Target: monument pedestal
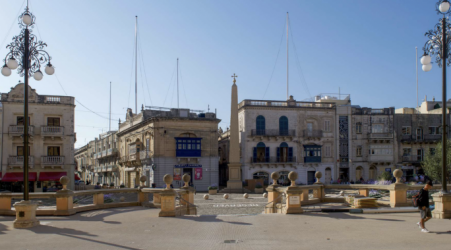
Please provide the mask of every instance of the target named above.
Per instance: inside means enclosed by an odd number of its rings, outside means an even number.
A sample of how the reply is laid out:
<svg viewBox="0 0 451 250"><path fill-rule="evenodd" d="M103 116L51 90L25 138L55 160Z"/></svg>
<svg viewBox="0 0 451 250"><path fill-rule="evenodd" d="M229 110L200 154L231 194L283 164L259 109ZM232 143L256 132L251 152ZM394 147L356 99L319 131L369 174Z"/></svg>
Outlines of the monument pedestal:
<svg viewBox="0 0 451 250"><path fill-rule="evenodd" d="M229 179L227 182L227 187L219 192L224 193L243 193L243 189L241 177L241 163L230 163L229 165L228 163L229 173Z"/></svg>
<svg viewBox="0 0 451 250"><path fill-rule="evenodd" d="M38 204L28 200L28 201L23 200L21 201L14 204L14 205L16 212L16 219L14 222L14 228L30 228L35 226L40 225L40 223L36 218L36 211Z"/></svg>
<svg viewBox="0 0 451 250"><path fill-rule="evenodd" d="M443 193L439 192L432 195L433 200L435 204L435 208L432 212L432 214L433 218L438 219L451 219L451 193Z"/></svg>

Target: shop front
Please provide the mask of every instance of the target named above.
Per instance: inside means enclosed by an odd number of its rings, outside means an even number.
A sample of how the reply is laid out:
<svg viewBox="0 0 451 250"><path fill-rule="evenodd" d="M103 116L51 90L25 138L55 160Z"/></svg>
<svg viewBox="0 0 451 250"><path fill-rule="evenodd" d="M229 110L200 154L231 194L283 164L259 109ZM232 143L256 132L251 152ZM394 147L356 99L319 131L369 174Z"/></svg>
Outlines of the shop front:
<svg viewBox="0 0 451 250"><path fill-rule="evenodd" d="M0 189L13 192L23 192L24 184L23 172L10 172L4 174L0 182ZM35 192L35 187L37 180L37 172L29 172L28 174L29 186L29 192Z"/></svg>
<svg viewBox="0 0 451 250"><path fill-rule="evenodd" d="M39 192L55 192L62 189L62 185L60 182L60 178L64 176L67 176L67 172L40 172L39 175L38 182L38 186ZM77 176L75 173L75 177Z"/></svg>
<svg viewBox="0 0 451 250"><path fill-rule="evenodd" d="M176 181L177 186L183 186L184 184L182 180L182 176L186 174L187 174L191 176L189 184L191 186L195 185L197 181L201 181L203 176L202 177L203 173L202 165L200 164L178 164L174 166L174 181Z"/></svg>

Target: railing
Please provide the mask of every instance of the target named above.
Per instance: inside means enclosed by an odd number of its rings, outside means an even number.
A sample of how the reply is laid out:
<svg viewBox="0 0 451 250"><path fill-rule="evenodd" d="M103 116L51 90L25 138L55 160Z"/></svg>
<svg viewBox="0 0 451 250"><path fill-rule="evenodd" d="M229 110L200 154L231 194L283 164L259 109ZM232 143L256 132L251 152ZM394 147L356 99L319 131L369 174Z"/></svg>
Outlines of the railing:
<svg viewBox="0 0 451 250"><path fill-rule="evenodd" d="M46 165L60 165L64 164L64 156L42 156L41 159L41 164Z"/></svg>
<svg viewBox="0 0 451 250"><path fill-rule="evenodd" d="M13 166L23 166L24 162L24 156L9 156L8 159L8 165ZM28 159L30 165L33 165L34 163L34 158L33 156L29 156Z"/></svg>
<svg viewBox="0 0 451 250"><path fill-rule="evenodd" d="M421 162L423 160L423 156L421 155L403 155L402 157L402 161L405 162Z"/></svg>
<svg viewBox="0 0 451 250"><path fill-rule="evenodd" d="M304 163L320 163L321 161L321 156L306 156L308 157L304 157Z"/></svg>
<svg viewBox="0 0 451 250"><path fill-rule="evenodd" d="M265 107L271 106L290 107L321 108L332 108L336 105L334 103L320 102L299 102L277 101L255 100L244 100L238 104L238 108L241 108L247 106L267 106Z"/></svg>
<svg viewBox="0 0 451 250"><path fill-rule="evenodd" d="M41 134L44 135L58 136L62 136L64 133L64 127L58 126L42 126L41 129Z"/></svg>
<svg viewBox="0 0 451 250"><path fill-rule="evenodd" d="M255 158L251 157L251 163L296 163L296 157L271 157Z"/></svg>
<svg viewBox="0 0 451 250"><path fill-rule="evenodd" d="M287 130L269 129L252 129L251 132L251 136L295 136L295 130Z"/></svg>
<svg viewBox="0 0 451 250"><path fill-rule="evenodd" d="M370 138L375 139L389 138L393 138L393 133L370 133Z"/></svg>
<svg viewBox="0 0 451 250"><path fill-rule="evenodd" d="M45 102L48 103L60 103L61 101L61 97L51 96L46 96L45 98Z"/></svg>
<svg viewBox="0 0 451 250"><path fill-rule="evenodd" d="M24 132L24 126L22 125L10 125L9 128L9 133L12 134L23 134ZM31 126L28 127L28 131L30 135L33 135L34 133L34 126L29 125Z"/></svg>
<svg viewBox="0 0 451 250"><path fill-rule="evenodd" d="M440 134L427 134L429 135L424 135L424 140L434 141L438 141L442 139L442 135Z"/></svg>
<svg viewBox="0 0 451 250"><path fill-rule="evenodd" d="M442 135L440 134L429 134L421 136L413 135L403 135L401 136L401 140L406 141L415 141L420 142L429 141L436 142L434 141L439 141L442 139Z"/></svg>
<svg viewBox="0 0 451 250"><path fill-rule="evenodd" d="M306 129L304 130L303 131L303 137L312 138L319 138L323 137L323 131L321 130L310 130Z"/></svg>
<svg viewBox="0 0 451 250"><path fill-rule="evenodd" d="M115 148L109 148L107 151L107 155L112 155L113 153L117 153L117 149Z"/></svg>
<svg viewBox="0 0 451 250"><path fill-rule="evenodd" d="M107 154L107 150L103 150L101 154L102 157L105 157Z"/></svg>

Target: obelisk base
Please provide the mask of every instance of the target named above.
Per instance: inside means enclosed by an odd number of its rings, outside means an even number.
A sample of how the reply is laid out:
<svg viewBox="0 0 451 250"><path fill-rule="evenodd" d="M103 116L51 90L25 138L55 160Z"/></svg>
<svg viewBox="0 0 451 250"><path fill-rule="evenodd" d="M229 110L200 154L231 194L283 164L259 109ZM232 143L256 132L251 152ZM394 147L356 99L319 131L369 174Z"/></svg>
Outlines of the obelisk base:
<svg viewBox="0 0 451 250"><path fill-rule="evenodd" d="M241 163L230 163L229 165L228 163L229 173L229 179L227 182L227 188L224 189L219 192L222 193L242 193L244 192L242 184L241 175Z"/></svg>

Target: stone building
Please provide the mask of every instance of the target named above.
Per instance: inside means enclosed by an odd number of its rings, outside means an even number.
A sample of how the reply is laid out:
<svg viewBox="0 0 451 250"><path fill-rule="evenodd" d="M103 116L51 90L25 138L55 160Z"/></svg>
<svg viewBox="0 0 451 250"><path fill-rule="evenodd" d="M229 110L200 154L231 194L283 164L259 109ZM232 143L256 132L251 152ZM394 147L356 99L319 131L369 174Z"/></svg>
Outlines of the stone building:
<svg viewBox="0 0 451 250"><path fill-rule="evenodd" d="M228 175L229 153L230 147L230 130L228 129L224 132L220 127L219 131L218 140L218 144L219 166L219 176L218 185L221 186L225 186L227 185Z"/></svg>
<svg viewBox="0 0 451 250"><path fill-rule="evenodd" d="M88 145L86 145L80 148L76 149L75 148L74 156L76 165L75 167L75 171L83 181L86 181L87 179L87 173L86 168L87 170L88 163L87 163L89 159L88 152Z"/></svg>
<svg viewBox="0 0 451 250"><path fill-rule="evenodd" d="M58 185L59 177L68 176L71 180L69 184L70 189L74 189L74 179L79 177L75 175L74 146L75 139L74 126L74 97L66 96L58 96L38 95L36 90L29 87L29 123L30 143L29 170L30 192L41 192ZM24 84L19 83L8 93L1 93L2 112L1 119L2 138L0 143L1 181L1 188L21 193L23 181L23 141L22 137L24 126L23 110L24 106Z"/></svg>
<svg viewBox="0 0 451 250"><path fill-rule="evenodd" d="M384 171L392 171L395 167L396 162L395 158L396 146L396 140L394 140L395 125L394 118L395 115L394 108L389 108L375 109L349 105L337 107L338 137L339 170L337 178L347 181L374 180Z"/></svg>
<svg viewBox="0 0 451 250"><path fill-rule="evenodd" d="M264 183L268 184L269 175L273 172L280 172L279 184L288 184L287 174L291 171L298 172L300 183L311 184L315 181L314 176L315 171L320 171L324 173L321 181L330 181L331 176L336 175L336 147L335 143L336 133L336 102L320 98L315 102L301 102L294 100L291 95L289 100L285 101L253 100L244 100L240 103L238 112L241 152L242 174L243 180L264 178ZM347 102L350 100L334 100Z"/></svg>
<svg viewBox="0 0 451 250"><path fill-rule="evenodd" d="M126 187L134 187L138 185L140 176L146 176L148 185L153 184L157 187L164 187L163 178L164 174L172 174L174 178L174 187L183 186L181 175L190 173L192 185L199 191L206 191L209 185L218 184L218 123L220 122L214 113L196 113L188 109L172 109L162 110L144 109L138 114L132 113L131 109L127 109L126 121L119 124L119 129L117 133L118 146L120 158L120 180Z"/></svg>

